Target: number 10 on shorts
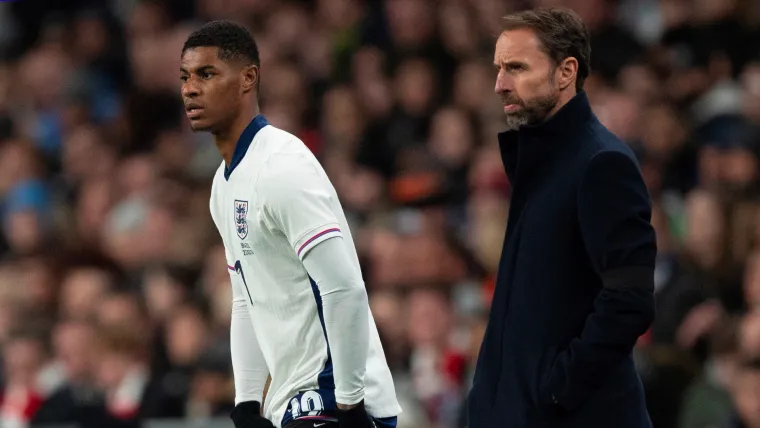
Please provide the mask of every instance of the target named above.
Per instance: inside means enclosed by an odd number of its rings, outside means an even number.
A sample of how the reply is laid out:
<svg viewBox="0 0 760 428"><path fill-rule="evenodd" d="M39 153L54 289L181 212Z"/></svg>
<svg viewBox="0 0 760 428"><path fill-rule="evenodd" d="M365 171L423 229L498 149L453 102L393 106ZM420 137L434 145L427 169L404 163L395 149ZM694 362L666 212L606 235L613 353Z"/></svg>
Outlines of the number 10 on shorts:
<svg viewBox="0 0 760 428"><path fill-rule="evenodd" d="M324 408L324 403L320 394L316 391L307 391L299 396L294 397L290 402L290 409L293 421L304 416L320 416Z"/></svg>

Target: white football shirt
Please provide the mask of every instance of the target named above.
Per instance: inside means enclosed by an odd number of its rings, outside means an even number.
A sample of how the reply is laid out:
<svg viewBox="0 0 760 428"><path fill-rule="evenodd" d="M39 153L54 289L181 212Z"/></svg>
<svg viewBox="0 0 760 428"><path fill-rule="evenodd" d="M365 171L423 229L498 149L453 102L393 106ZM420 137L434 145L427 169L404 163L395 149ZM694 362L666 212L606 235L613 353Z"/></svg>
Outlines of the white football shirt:
<svg viewBox="0 0 760 428"><path fill-rule="evenodd" d="M352 257L348 269L361 269L346 219L333 186L317 159L298 138L269 124L260 114L248 126L238 142L229 167L223 161L213 180L210 207L212 216L224 243L233 290L240 290L240 305L244 298L253 329L249 340L257 342L259 349L247 353L245 365L255 365L261 357L272 378L264 406L264 415L279 427L294 419L318 419L334 410L336 404L332 360L325 330L319 289L304 268L303 259L310 250L323 241L339 237ZM366 365L364 399L367 410L375 418L397 416L401 411L373 317L369 313L369 346ZM235 375L255 376L259 367L245 368L235 367ZM233 354L236 329L243 328L233 322ZM256 398L240 398L241 391L236 391L238 402Z"/></svg>

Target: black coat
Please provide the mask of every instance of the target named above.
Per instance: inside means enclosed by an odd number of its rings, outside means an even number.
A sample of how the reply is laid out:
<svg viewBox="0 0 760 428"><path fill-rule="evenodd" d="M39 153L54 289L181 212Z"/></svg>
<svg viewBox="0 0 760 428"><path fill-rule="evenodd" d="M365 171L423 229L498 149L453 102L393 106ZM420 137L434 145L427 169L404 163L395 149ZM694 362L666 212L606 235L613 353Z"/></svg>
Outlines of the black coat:
<svg viewBox="0 0 760 428"><path fill-rule="evenodd" d="M650 199L633 152L600 123L592 112L586 94L582 91L544 124L498 135L504 165L513 187L507 230L488 324L468 402L468 428L651 428L640 378L634 368L632 350L639 336L646 332L654 317L653 275L656 252L655 235L650 222L651 210Z"/></svg>

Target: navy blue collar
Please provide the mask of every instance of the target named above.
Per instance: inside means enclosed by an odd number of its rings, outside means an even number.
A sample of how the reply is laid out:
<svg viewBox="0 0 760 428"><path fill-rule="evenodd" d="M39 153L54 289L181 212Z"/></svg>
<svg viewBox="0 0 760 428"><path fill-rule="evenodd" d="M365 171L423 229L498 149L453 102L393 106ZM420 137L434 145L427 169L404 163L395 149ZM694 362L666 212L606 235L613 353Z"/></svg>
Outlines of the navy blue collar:
<svg viewBox="0 0 760 428"><path fill-rule="evenodd" d="M573 142L582 144L582 140L578 136L578 132L596 119L585 91L580 91L545 122L536 125L524 126L517 130L504 131L498 134L498 139L503 162L509 179L514 182L516 178L519 158L520 170L534 170L537 162L546 159L550 153L557 151L557 146L551 143L561 142L563 147L569 147Z"/></svg>
<svg viewBox="0 0 760 428"><path fill-rule="evenodd" d="M225 180L229 180L231 174L244 157L253 139L260 130L269 124L265 117L261 114L257 114L248 125L242 133L236 144L230 164L225 166L224 174Z"/></svg>

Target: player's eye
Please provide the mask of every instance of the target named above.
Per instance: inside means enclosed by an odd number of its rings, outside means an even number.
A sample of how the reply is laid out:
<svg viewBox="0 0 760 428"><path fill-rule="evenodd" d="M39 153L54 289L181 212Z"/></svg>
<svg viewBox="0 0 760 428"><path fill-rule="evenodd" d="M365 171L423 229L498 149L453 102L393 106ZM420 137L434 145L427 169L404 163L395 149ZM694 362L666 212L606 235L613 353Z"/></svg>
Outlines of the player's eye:
<svg viewBox="0 0 760 428"><path fill-rule="evenodd" d="M189 77L185 75L181 75L183 76L180 76L180 80L183 82L187 82L187 81Z"/></svg>
<svg viewBox="0 0 760 428"><path fill-rule="evenodd" d="M207 72L201 72L203 73L199 73L199 77L205 80L206 80L210 79L213 75L213 73Z"/></svg>

